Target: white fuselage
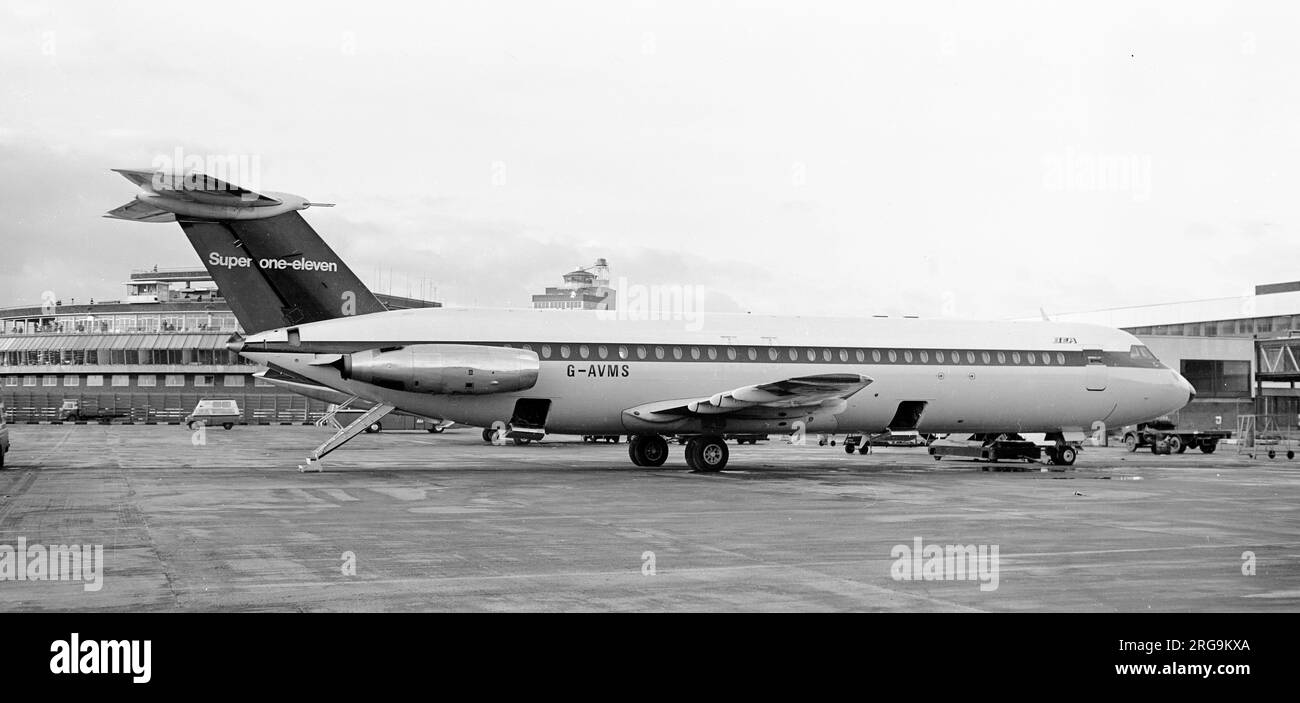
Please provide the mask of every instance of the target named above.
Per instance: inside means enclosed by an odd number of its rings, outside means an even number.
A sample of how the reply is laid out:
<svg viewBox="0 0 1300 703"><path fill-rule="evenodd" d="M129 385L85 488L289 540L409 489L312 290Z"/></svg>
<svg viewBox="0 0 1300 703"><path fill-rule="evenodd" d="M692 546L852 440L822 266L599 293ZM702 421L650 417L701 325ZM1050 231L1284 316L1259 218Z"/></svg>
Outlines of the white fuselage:
<svg viewBox="0 0 1300 703"><path fill-rule="evenodd" d="M1192 398L1192 388L1180 375L1136 351L1142 344L1126 332L1098 326L1043 322L989 322L907 319L852 319L714 314L693 320L625 320L599 311L427 309L395 311L324 321L250 335L240 353L260 363L273 364L337 390L412 413L486 427L509 420L520 398L551 400L545 424L548 433L611 434L650 432L624 411L657 401L698 399L745 386L819 374L848 373L869 377L873 382L836 408L783 418L725 423L725 432L793 431L797 421L809 432L876 432L888 427L906 400L926 403L916 429L925 433L976 432L1091 432L1101 423L1115 426L1148 420L1181 408ZM440 395L399 391L343 378L331 361L344 354L372 348L439 343L474 344L532 349L540 356L540 372L535 386L524 391L481 395Z"/></svg>

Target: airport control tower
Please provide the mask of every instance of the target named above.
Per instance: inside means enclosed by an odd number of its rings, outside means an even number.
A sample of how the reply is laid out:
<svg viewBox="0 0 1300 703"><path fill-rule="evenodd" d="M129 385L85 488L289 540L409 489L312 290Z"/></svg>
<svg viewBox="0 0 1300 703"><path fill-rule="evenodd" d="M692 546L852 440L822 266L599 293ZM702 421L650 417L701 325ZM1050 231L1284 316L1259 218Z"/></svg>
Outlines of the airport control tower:
<svg viewBox="0 0 1300 703"><path fill-rule="evenodd" d="M610 287L609 268L606 258L598 258L594 265L576 269L563 275L563 284L557 287L547 287L545 293L531 297L534 309L565 309L610 310L616 309L616 291Z"/></svg>

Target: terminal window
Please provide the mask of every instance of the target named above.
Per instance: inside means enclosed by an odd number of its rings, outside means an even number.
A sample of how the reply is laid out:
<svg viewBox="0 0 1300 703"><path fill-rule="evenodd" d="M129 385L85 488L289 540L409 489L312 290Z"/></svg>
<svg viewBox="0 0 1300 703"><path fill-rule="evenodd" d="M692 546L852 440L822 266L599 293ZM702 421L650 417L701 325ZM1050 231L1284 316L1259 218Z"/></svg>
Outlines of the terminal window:
<svg viewBox="0 0 1300 703"><path fill-rule="evenodd" d="M111 385L115 387L124 387L130 385L129 375L123 374L114 374L111 381Z"/></svg>
<svg viewBox="0 0 1300 703"><path fill-rule="evenodd" d="M179 374L169 374L165 376L165 385L169 387L180 387L184 386L184 376Z"/></svg>
<svg viewBox="0 0 1300 703"><path fill-rule="evenodd" d="M242 375L228 374L223 376L223 386L228 387L241 387L245 385L245 377Z"/></svg>
<svg viewBox="0 0 1300 703"><path fill-rule="evenodd" d="M1201 397L1250 397L1250 361L1204 360L1182 360L1180 372L1193 386Z"/></svg>

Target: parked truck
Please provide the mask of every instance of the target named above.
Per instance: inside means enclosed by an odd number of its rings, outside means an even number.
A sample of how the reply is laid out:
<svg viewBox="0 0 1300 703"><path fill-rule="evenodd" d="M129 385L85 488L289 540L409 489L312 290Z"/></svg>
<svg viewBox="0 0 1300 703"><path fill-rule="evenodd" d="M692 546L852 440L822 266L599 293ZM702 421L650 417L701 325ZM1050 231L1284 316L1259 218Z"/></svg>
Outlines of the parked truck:
<svg viewBox="0 0 1300 703"><path fill-rule="evenodd" d="M1213 453L1221 440L1231 438L1232 432L1228 430L1181 430L1169 419L1160 419L1124 428L1123 440L1130 453L1142 447L1150 447L1153 453L1158 454L1184 453L1190 448L1197 448L1202 452L1208 454Z"/></svg>
<svg viewBox="0 0 1300 703"><path fill-rule="evenodd" d="M95 421L101 424L110 424L112 419L125 417L129 414L125 411L120 411L100 409L87 409L82 407L80 399L64 399L58 414L58 420L69 422L80 422Z"/></svg>

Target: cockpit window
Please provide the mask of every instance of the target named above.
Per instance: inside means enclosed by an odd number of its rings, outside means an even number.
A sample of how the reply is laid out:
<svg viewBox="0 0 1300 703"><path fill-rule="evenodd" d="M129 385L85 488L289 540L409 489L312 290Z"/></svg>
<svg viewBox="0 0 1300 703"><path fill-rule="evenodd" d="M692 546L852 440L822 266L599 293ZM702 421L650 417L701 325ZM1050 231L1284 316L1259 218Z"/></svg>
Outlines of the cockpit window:
<svg viewBox="0 0 1300 703"><path fill-rule="evenodd" d="M1163 368L1164 366L1152 352L1144 345L1131 345L1130 350L1130 357L1133 362L1140 366L1145 366L1157 368Z"/></svg>

